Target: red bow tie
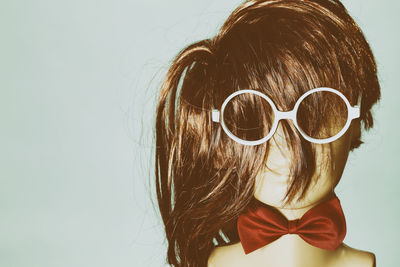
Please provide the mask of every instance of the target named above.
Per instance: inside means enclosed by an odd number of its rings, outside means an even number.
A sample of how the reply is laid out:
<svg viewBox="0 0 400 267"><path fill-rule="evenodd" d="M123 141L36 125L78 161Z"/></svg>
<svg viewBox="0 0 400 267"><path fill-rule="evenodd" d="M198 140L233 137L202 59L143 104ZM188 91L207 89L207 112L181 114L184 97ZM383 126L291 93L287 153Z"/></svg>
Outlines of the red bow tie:
<svg viewBox="0 0 400 267"><path fill-rule="evenodd" d="M344 215L339 200L335 194L332 198L323 202L308 210L300 219L292 220L288 220L275 208L256 200L246 211L239 216L237 224L238 233L244 250L246 254L266 245L286 234L297 234L308 243L316 247L329 250L335 250L342 242L346 234L346 224Z"/></svg>

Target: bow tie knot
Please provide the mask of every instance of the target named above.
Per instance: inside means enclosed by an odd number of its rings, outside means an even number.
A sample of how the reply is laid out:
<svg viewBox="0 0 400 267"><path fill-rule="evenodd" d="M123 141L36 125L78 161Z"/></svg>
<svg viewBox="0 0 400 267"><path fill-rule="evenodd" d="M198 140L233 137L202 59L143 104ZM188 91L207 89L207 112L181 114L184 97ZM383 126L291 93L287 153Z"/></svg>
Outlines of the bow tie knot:
<svg viewBox="0 0 400 267"><path fill-rule="evenodd" d="M288 220L288 234L295 234L297 232L297 228L299 220L300 219L295 219L297 220Z"/></svg>

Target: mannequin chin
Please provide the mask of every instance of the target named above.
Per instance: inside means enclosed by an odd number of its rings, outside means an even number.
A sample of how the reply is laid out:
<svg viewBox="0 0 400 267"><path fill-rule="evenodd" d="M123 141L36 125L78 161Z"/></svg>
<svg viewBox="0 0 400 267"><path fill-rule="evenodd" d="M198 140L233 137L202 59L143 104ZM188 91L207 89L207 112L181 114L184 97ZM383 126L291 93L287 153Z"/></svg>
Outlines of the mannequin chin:
<svg viewBox="0 0 400 267"><path fill-rule="evenodd" d="M283 199L290 181L289 173L290 165L290 154L287 148L281 125L280 123L274 135L270 140L270 150L266 164L266 168L257 175L255 189L255 198L264 203L277 208L280 210L308 209L323 201L333 193L334 189L340 180L342 174L348 157L351 141L355 134L360 134L360 124L359 120L353 120L352 124L343 136L333 142L326 144L314 144L316 148L316 170L312 178L312 182L306 194L306 198L300 201L295 199L285 207ZM329 146L332 150L332 164L329 163ZM296 213L292 215L296 218ZM301 215L304 211L297 215Z"/></svg>

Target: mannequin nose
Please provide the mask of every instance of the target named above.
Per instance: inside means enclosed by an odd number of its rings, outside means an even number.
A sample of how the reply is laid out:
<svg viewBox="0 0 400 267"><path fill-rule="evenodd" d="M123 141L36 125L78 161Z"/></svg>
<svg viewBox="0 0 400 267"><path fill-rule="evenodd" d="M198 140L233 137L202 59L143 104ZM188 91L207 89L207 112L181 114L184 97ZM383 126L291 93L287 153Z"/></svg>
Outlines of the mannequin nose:
<svg viewBox="0 0 400 267"><path fill-rule="evenodd" d="M279 121L275 132L271 138L273 143L278 147L286 151L288 150L288 146L284 130L282 123L284 122L280 121Z"/></svg>

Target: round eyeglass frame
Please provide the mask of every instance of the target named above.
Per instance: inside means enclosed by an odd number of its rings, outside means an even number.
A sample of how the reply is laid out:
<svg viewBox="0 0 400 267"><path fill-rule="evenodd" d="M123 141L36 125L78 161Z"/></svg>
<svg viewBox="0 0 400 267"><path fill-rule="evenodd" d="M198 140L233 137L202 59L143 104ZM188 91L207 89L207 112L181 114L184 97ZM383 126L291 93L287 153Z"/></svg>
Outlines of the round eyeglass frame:
<svg viewBox="0 0 400 267"><path fill-rule="evenodd" d="M338 139L346 132L350 125L352 120L360 117L360 113L361 93L356 106L352 107L346 97L342 93L335 89L327 87L318 87L310 90L304 93L297 101L294 107L291 111L282 112L277 109L273 101L267 96L259 91L248 89L240 90L233 93L226 98L221 107L220 112L216 109L212 109L212 121L220 123L225 133L232 139L240 144L254 146L265 142L271 138L276 131L279 121L283 119L291 119L299 132L306 140L313 143L322 144L332 142ZM342 129L335 135L331 137L323 139L312 138L305 133L299 126L297 122L297 113L299 106L304 99L311 94L317 92L322 92L324 91L334 93L340 97L345 103L348 110L347 114L348 114L346 123ZM229 101L236 96L245 93L253 93L265 99L270 105L274 113L274 121L270 131L267 136L266 136L261 139L253 141L244 140L236 136L231 132L229 130L225 124L223 117L224 110Z"/></svg>

